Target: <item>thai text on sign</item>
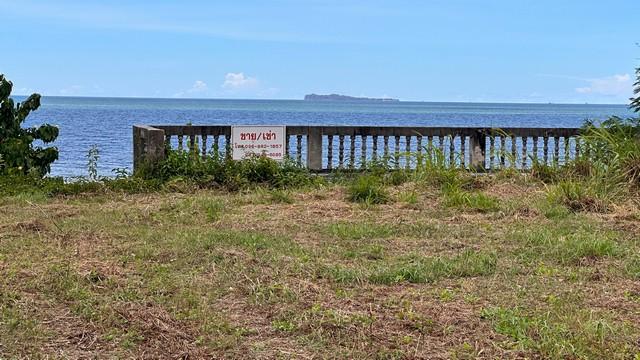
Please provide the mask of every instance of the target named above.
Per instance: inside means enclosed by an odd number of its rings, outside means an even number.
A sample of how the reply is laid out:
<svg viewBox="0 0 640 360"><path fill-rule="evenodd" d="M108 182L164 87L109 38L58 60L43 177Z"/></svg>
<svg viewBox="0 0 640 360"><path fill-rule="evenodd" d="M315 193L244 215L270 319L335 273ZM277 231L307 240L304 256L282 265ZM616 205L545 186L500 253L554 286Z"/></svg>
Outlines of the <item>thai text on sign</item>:
<svg viewBox="0 0 640 360"><path fill-rule="evenodd" d="M285 150L286 131L285 126L232 126L232 158L235 160L240 160L252 155L262 155L277 160L284 160Z"/></svg>

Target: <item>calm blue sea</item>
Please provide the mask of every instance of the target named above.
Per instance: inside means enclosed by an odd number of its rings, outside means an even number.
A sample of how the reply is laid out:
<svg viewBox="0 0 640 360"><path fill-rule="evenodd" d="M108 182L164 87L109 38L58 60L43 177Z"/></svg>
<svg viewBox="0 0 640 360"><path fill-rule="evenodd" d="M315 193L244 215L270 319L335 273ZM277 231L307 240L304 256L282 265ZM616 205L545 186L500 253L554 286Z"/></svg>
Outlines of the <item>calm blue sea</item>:
<svg viewBox="0 0 640 360"><path fill-rule="evenodd" d="M332 102L309 102L294 100L214 100L168 99L93 98L58 97L43 97L41 108L29 117L27 125L33 125L45 122L60 126L60 135L55 144L60 150L60 159L53 165L52 174L66 177L86 175L86 153L94 143L100 151L99 168L100 175L111 176L114 168L132 168L132 124L274 124L299 125L459 126L526 127L578 127L587 119L598 120L613 115L628 117L634 114L624 105L604 105L461 103L404 102L394 103Z"/></svg>

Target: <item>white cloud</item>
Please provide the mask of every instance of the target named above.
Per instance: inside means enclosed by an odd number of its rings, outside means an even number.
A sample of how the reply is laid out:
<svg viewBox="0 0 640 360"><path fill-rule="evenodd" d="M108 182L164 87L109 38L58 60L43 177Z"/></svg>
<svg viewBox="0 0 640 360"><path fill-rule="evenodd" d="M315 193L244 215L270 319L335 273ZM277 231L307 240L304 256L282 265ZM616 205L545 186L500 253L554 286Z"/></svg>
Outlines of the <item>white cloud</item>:
<svg viewBox="0 0 640 360"><path fill-rule="evenodd" d="M250 76L245 76L243 72L235 73L230 72L225 75L225 79L221 87L230 91L235 91L248 90L255 89L259 87L259 83L258 79Z"/></svg>
<svg viewBox="0 0 640 360"><path fill-rule="evenodd" d="M589 82L589 86L575 88L575 92L582 94L593 94L609 96L626 96L631 94L632 90L632 80L629 74L618 74L606 77L589 79L585 79L583 80Z"/></svg>
<svg viewBox="0 0 640 360"><path fill-rule="evenodd" d="M204 81L200 80L196 80L189 92L194 93L199 93L207 91L208 87L206 83Z"/></svg>
<svg viewBox="0 0 640 360"><path fill-rule="evenodd" d="M208 92L208 86L205 81L200 80L196 80L192 86L192 87L184 91L181 91L173 95L173 97L179 97L177 98L198 95L202 96Z"/></svg>

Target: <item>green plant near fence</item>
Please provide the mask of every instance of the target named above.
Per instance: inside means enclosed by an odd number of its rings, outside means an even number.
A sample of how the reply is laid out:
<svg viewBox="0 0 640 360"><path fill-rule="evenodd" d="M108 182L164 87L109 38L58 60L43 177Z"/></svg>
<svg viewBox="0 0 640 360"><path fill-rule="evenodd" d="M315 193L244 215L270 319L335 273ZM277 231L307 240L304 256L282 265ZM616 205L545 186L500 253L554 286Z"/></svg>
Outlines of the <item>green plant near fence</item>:
<svg viewBox="0 0 640 360"><path fill-rule="evenodd" d="M53 142L57 138L59 131L57 127L45 124L38 127L24 128L22 126L29 114L40 107L40 94L33 94L21 103L15 103L11 96L13 84L0 73L0 154L3 160L0 166L0 174L33 174L41 177L49 173L51 164L58 159L58 150L54 147L42 147L33 145L34 140L40 140L45 144Z"/></svg>
<svg viewBox="0 0 640 360"><path fill-rule="evenodd" d="M317 177L312 177L308 171L294 162L289 160L278 162L263 156L255 156L239 161L232 160L225 156L221 156L218 152L212 152L203 156L198 151L174 150L168 150L166 158L154 167L138 170L137 176L148 179L156 178L165 181L183 179L192 182L201 187L224 187L230 190L237 190L256 185L264 185L276 188L296 187L308 185L318 181Z"/></svg>

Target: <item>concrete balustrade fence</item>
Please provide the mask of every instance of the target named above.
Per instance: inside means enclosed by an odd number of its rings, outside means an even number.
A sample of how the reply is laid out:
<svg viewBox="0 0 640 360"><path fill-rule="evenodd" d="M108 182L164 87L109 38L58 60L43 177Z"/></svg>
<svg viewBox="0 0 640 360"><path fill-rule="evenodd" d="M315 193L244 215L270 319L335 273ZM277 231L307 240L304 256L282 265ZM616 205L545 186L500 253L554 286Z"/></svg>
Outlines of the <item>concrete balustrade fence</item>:
<svg viewBox="0 0 640 360"><path fill-rule="evenodd" d="M465 168L483 171L505 168L528 169L535 162L562 165L579 155L581 150L580 128L500 128L413 127L330 126L286 126L286 156L313 171L324 172L340 169L360 169L366 164L383 161L398 168L412 168L429 156L436 156L448 166ZM168 149L196 152L203 157L213 153L217 156L231 156L231 126L165 125L134 125L133 130L134 170L144 162L155 163L165 158Z"/></svg>

